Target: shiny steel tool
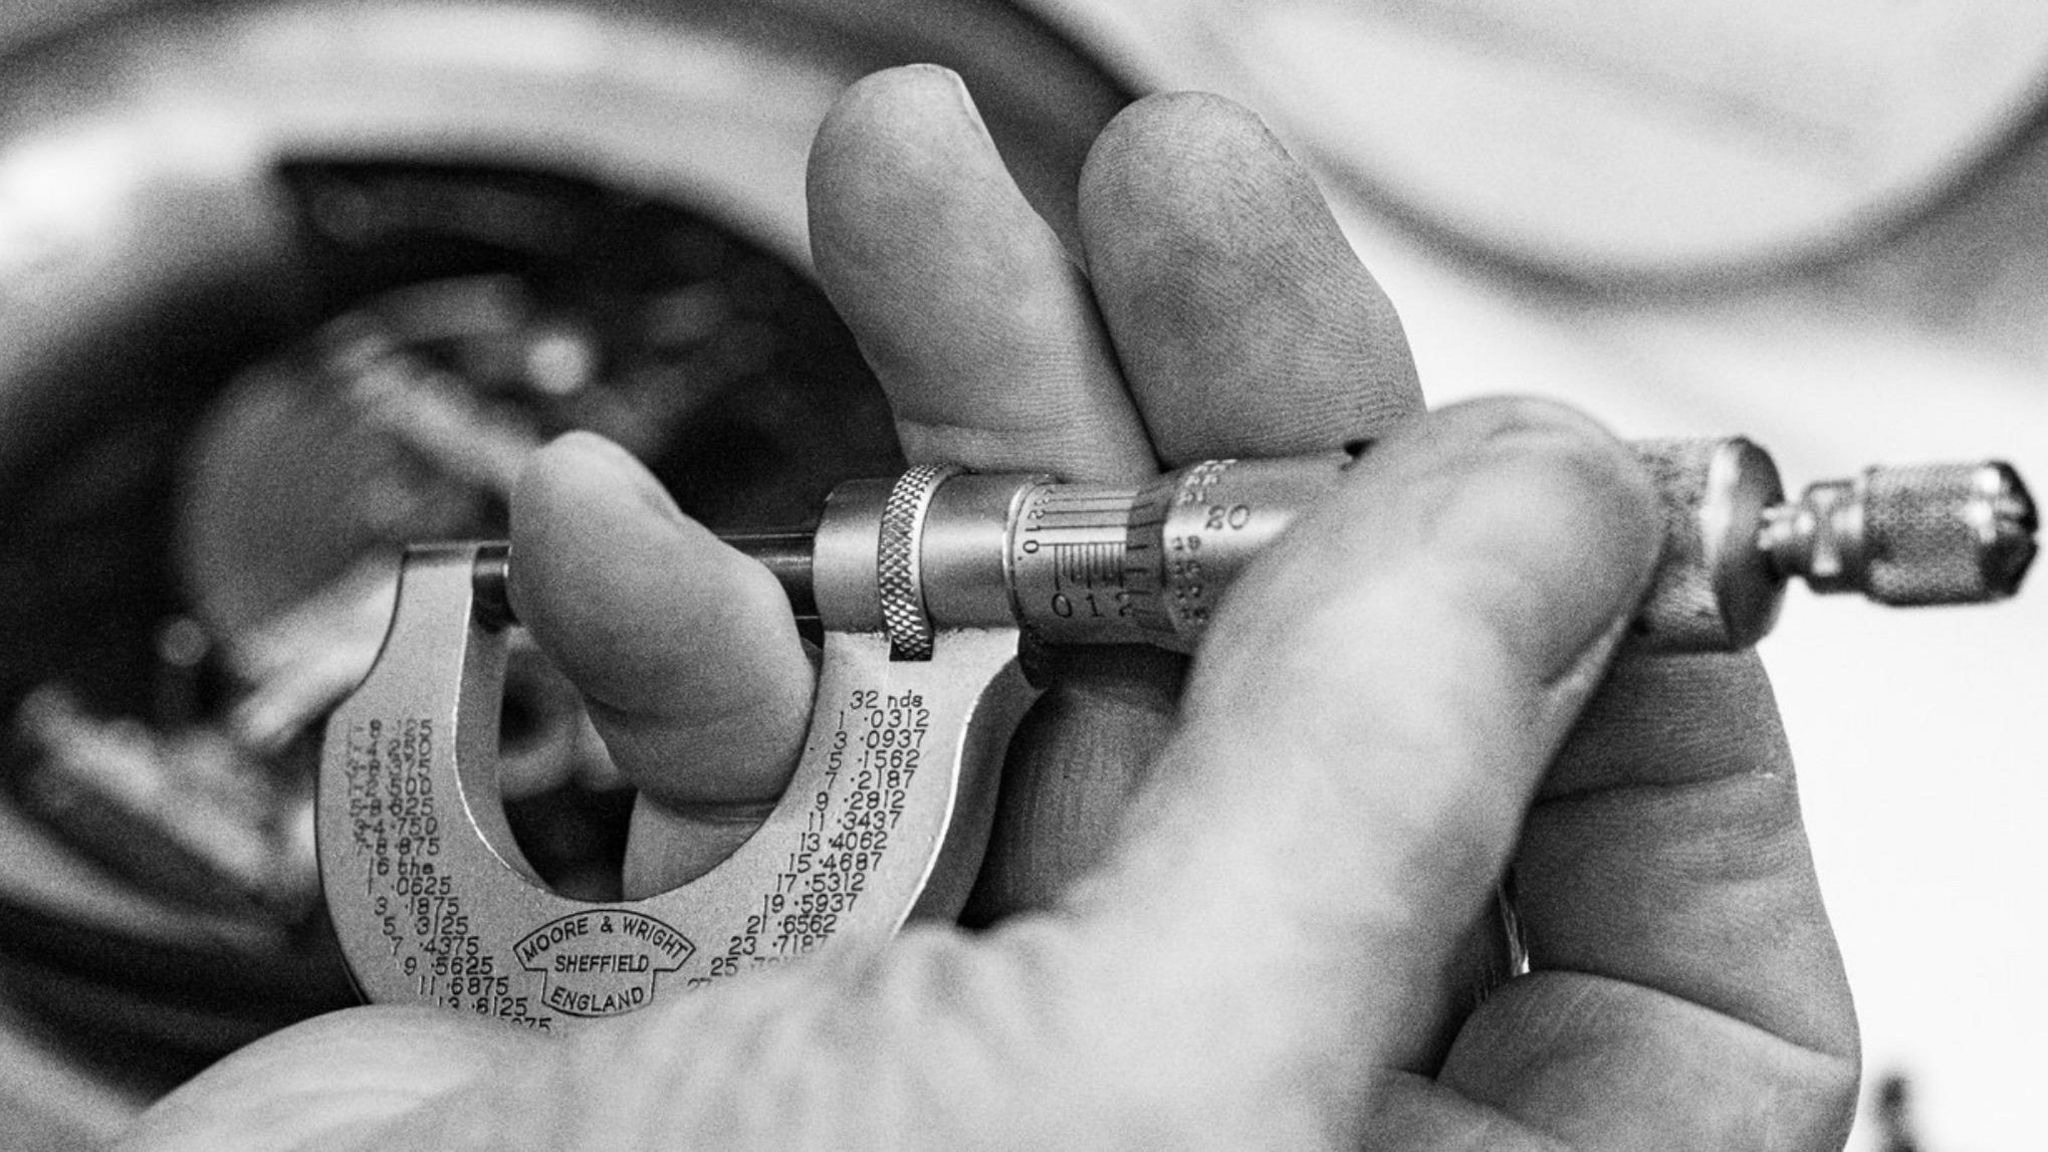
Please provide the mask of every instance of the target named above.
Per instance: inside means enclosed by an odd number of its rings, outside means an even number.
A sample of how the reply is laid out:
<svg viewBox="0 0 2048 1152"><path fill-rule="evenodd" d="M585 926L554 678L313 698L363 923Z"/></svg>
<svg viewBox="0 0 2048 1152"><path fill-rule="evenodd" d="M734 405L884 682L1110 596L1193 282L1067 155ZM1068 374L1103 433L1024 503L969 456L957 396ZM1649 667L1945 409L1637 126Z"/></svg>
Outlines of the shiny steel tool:
<svg viewBox="0 0 2048 1152"><path fill-rule="evenodd" d="M1019 667L1019 644L1149 643L1191 649L1239 572L1340 479L1351 454L1203 462L1131 488L918 466L897 479L851 481L834 490L814 530L727 537L777 573L797 610L822 626L824 652L811 729L791 786L762 827L728 859L697 881L647 900L591 905L548 891L521 856L504 818L496 781L497 721L509 613L502 544L416 548L406 559L395 617L376 668L329 721L320 780L318 846L329 907L359 986L374 1001L420 1001L546 1028L632 1010L665 995L799 955L838 935L888 934L913 915L955 913L977 868L994 800L992 770L1033 691ZM1664 502L1666 546L1631 642L1664 651L1741 649L1769 630L1789 578L1898 605L1988 602L2013 594L2034 554L2038 515L2016 473L2000 462L1868 470L1856 479L1815 484L1788 501L1769 457L1745 440L1639 442Z"/></svg>

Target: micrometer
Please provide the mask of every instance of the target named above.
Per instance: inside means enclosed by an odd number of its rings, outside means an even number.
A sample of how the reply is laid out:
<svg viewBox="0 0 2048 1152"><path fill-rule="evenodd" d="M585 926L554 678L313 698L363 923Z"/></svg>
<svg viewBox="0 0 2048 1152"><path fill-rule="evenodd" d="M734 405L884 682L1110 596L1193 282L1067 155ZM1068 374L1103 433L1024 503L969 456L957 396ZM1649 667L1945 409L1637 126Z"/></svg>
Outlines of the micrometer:
<svg viewBox="0 0 2048 1152"><path fill-rule="evenodd" d="M978 867L994 806L996 765L1035 689L1020 665L1020 644L1151 644L1190 651L1239 573L1340 481L1355 452L1268 460L1208 460L1129 487L922 465L893 480L851 480L832 491L814 529L726 536L777 574L797 613L822 627L822 659L810 728L792 781L764 824L726 860L692 883L646 899L591 904L549 891L512 841L496 779L499 703L512 613L506 597L508 550L495 542L418 547L405 557L395 615L377 664L329 720L319 781L317 835L325 897L355 981L372 1001L423 1002L545 1029L634 1010L665 996L796 957L838 937L888 935L911 917L956 914ZM1789 579L1901 606L1992 601L2013 594L2036 550L2037 512L2017 474L2002 462L1868 469L1856 478L1815 484L1788 500L1770 457L1745 439L1644 441L1633 445L1660 493L1664 547L1629 643L1651 651L1735 650L1752 644L1771 627Z"/></svg>

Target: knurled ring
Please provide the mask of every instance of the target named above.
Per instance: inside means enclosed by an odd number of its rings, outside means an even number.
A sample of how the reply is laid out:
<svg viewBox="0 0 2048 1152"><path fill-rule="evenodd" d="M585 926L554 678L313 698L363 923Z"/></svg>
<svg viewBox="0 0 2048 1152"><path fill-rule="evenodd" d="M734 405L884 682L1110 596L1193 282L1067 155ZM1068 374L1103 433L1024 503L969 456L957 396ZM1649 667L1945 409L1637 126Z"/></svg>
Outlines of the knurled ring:
<svg viewBox="0 0 2048 1152"><path fill-rule="evenodd" d="M945 480L965 470L955 465L924 464L909 469L896 481L885 502L881 521L877 570L882 614L891 645L892 658L900 660L930 660L933 650L933 627L924 605L920 559L923 524L934 493Z"/></svg>

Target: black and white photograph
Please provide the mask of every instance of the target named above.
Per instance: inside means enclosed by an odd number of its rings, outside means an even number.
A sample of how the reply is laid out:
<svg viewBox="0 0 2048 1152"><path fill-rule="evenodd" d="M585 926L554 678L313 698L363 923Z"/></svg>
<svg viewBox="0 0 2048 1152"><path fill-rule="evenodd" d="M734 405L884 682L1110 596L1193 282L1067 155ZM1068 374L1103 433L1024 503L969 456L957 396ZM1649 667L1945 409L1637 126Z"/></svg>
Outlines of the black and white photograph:
<svg viewBox="0 0 2048 1152"><path fill-rule="evenodd" d="M2031 585L2048 467L2048 5L1992 0L0 0L0 1148L15 1152L1126 1150L1341 1152L2012 1152L2048 1148L2048 897L2048 591Z"/></svg>

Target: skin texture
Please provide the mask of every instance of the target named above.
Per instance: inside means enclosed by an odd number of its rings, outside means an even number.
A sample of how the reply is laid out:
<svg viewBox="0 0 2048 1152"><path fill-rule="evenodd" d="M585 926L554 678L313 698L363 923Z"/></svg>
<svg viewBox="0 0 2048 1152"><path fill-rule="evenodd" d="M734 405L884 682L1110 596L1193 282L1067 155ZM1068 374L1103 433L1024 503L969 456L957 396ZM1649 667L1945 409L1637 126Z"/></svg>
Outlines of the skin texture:
<svg viewBox="0 0 2048 1152"><path fill-rule="evenodd" d="M1081 253L1067 252L1017 195L956 78L935 67L878 73L849 91L819 131L809 176L819 271L889 391L911 459L1129 479L1202 456L1296 452L1379 436L1342 489L1234 588L1191 670L1151 652L1074 657L1013 746L997 840L973 907L986 932L923 926L872 952L843 947L553 1041L418 1010L343 1012L275 1036L224 1062L150 1112L128 1148L985 1148L1798 1149L1840 1146L1857 1086L1854 1018L1806 850L1784 741L1762 672L1750 656L1608 663L1658 549L1653 499L1629 452L1580 415L1548 405L1501 400L1424 415L1395 314L1351 254L1310 181L1245 110L1203 95L1142 100L1107 128L1081 177ZM613 448L571 436L535 460L514 508L515 593L522 616L593 701L605 736L645 794L634 849L639 884L656 889L717 859L693 837L741 837L780 788L800 735L811 670L768 584L671 508ZM1469 930L1511 865L1536 967L1461 1019L1441 1018ZM1456 1036L1441 1061L1417 1061L1417 1026Z"/></svg>

